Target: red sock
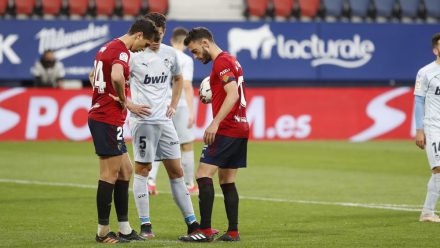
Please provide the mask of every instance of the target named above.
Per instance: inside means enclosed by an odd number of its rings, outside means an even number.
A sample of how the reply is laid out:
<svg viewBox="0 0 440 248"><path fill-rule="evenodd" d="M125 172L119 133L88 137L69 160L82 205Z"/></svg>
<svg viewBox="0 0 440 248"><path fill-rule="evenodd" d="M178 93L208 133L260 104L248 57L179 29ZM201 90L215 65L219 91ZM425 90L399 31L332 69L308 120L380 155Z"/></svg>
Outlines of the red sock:
<svg viewBox="0 0 440 248"><path fill-rule="evenodd" d="M212 236L212 229L210 228L206 228L204 229L199 229L199 231L204 233L204 234L208 236Z"/></svg>
<svg viewBox="0 0 440 248"><path fill-rule="evenodd" d="M236 238L239 234L239 232L237 231L229 231L227 232L231 237Z"/></svg>

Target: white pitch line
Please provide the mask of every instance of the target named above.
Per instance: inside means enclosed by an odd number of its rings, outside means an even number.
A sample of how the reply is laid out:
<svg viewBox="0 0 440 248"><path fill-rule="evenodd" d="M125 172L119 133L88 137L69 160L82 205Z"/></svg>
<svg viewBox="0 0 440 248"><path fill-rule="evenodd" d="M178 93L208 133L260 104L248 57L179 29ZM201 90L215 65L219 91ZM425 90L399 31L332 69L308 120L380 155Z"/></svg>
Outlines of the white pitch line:
<svg viewBox="0 0 440 248"><path fill-rule="evenodd" d="M362 203L338 202L315 201L307 200L294 200L279 198L256 197L252 196L240 196L240 199L272 202L291 203L301 204L324 205L328 205L350 207L358 207L376 209L384 209L398 211L402 211L417 212L421 211L421 206L417 205L395 204L384 204L378 203L374 204ZM63 187L86 188L91 189L95 189L98 187L95 185L91 185L71 183L49 182L30 180L3 179L1 179L0 177L0 183L10 183L32 185L52 186ZM216 197L224 197L220 194L216 194ZM170 192L162 192L165 193L170 194Z"/></svg>

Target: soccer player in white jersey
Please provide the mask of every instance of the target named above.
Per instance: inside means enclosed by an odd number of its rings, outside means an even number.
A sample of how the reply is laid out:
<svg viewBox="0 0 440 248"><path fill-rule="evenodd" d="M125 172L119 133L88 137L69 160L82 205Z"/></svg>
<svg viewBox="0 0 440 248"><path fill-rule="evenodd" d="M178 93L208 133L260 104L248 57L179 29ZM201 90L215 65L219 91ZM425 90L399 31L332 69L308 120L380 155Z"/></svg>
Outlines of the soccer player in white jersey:
<svg viewBox="0 0 440 248"><path fill-rule="evenodd" d="M173 122L177 132L179 139L182 156L181 161L184 172L184 178L186 186L191 194L198 193L198 186L194 184L194 156L193 143L195 138L194 133L192 128L194 124L194 106L193 99L194 93L192 83L194 67L194 63L192 58L183 52L186 48L183 42L188 32L184 27L178 27L173 30L173 33L171 39L171 44L176 50L183 77L183 90L177 107L175 116L173 118ZM160 164L159 162L153 162L148 181L147 180L149 192L152 195L157 195L158 191L156 185L156 179ZM171 102L171 93L168 98Z"/></svg>
<svg viewBox="0 0 440 248"><path fill-rule="evenodd" d="M173 197L181 212L188 227L187 233L191 233L198 229L199 225L195 216L189 192L185 185L180 159L181 155L177 133L171 119L175 113L181 93L183 83L176 52L173 48L161 43L165 32L166 17L159 13L149 13L144 17L153 21L161 34L159 42L153 42L149 48L139 53L133 53L130 62L130 85L132 101L137 104L142 104L151 107L151 115L144 117L130 113L130 127L132 134L135 165L135 173L133 183L133 192L141 224L141 231L139 235L146 238L154 237L151 227L149 208L149 195L147 189L147 179L153 161L163 161L169 177ZM168 100L168 94L172 90L172 97L171 104ZM172 89L170 87L171 80L174 80Z"/></svg>
<svg viewBox="0 0 440 248"><path fill-rule="evenodd" d="M427 155L432 174L427 186L427 193L423 209L419 220L429 222L440 222L439 216L435 214L435 209L440 193L440 33L436 33L432 39L432 46L433 52L437 59L419 70L417 75L414 94L415 96L415 109L416 131L416 145L420 148L426 150Z"/></svg>

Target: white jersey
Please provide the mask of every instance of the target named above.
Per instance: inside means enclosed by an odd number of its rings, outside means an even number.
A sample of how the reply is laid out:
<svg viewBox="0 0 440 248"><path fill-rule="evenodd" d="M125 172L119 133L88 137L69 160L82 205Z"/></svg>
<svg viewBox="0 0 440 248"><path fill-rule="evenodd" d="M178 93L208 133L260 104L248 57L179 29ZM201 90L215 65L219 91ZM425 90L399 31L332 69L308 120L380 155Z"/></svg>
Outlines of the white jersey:
<svg viewBox="0 0 440 248"><path fill-rule="evenodd" d="M193 79L194 63L192 58L183 52L177 49L175 49L175 50L177 54L179 66L181 70L184 82L185 80L192 82ZM182 90L180 98L178 103L178 107L186 107L187 105L186 99L185 96L185 90ZM171 93L170 91L168 98L168 102L171 102Z"/></svg>
<svg viewBox="0 0 440 248"><path fill-rule="evenodd" d="M420 69L417 75L414 93L416 95L425 97L424 120L424 124L425 128L440 128L440 64L438 64L434 61Z"/></svg>
<svg viewBox="0 0 440 248"><path fill-rule="evenodd" d="M132 101L136 104L143 104L151 107L152 114L147 117L140 117L130 112L130 121L146 122L152 124L158 124L170 121L172 120L165 116L169 104L168 97L171 90L170 86L174 76L181 74L177 55L175 50L171 47L161 43L159 50L155 52L149 49L146 49L141 52L131 54L130 63L130 88Z"/></svg>

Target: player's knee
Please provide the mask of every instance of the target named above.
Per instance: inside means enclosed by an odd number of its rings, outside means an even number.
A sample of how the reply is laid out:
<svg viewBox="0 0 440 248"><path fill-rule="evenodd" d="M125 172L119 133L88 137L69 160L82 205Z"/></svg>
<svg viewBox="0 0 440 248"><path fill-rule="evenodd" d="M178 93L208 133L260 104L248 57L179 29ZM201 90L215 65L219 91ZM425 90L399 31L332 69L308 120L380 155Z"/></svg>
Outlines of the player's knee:
<svg viewBox="0 0 440 248"><path fill-rule="evenodd" d="M149 175L149 171L151 170L151 164L147 163L145 163L135 162L135 174L140 175L146 177Z"/></svg>
<svg viewBox="0 0 440 248"><path fill-rule="evenodd" d="M185 152L191 151L193 150L193 146L192 143L184 143L186 144L181 144L181 150Z"/></svg>
<svg viewBox="0 0 440 248"><path fill-rule="evenodd" d="M183 171L180 165L179 167L173 168L170 170L168 170L168 173L169 179L175 179L183 177Z"/></svg>
<svg viewBox="0 0 440 248"><path fill-rule="evenodd" d="M436 166L438 167L434 167L432 170L432 173L435 174L436 174L440 173L440 166Z"/></svg>

